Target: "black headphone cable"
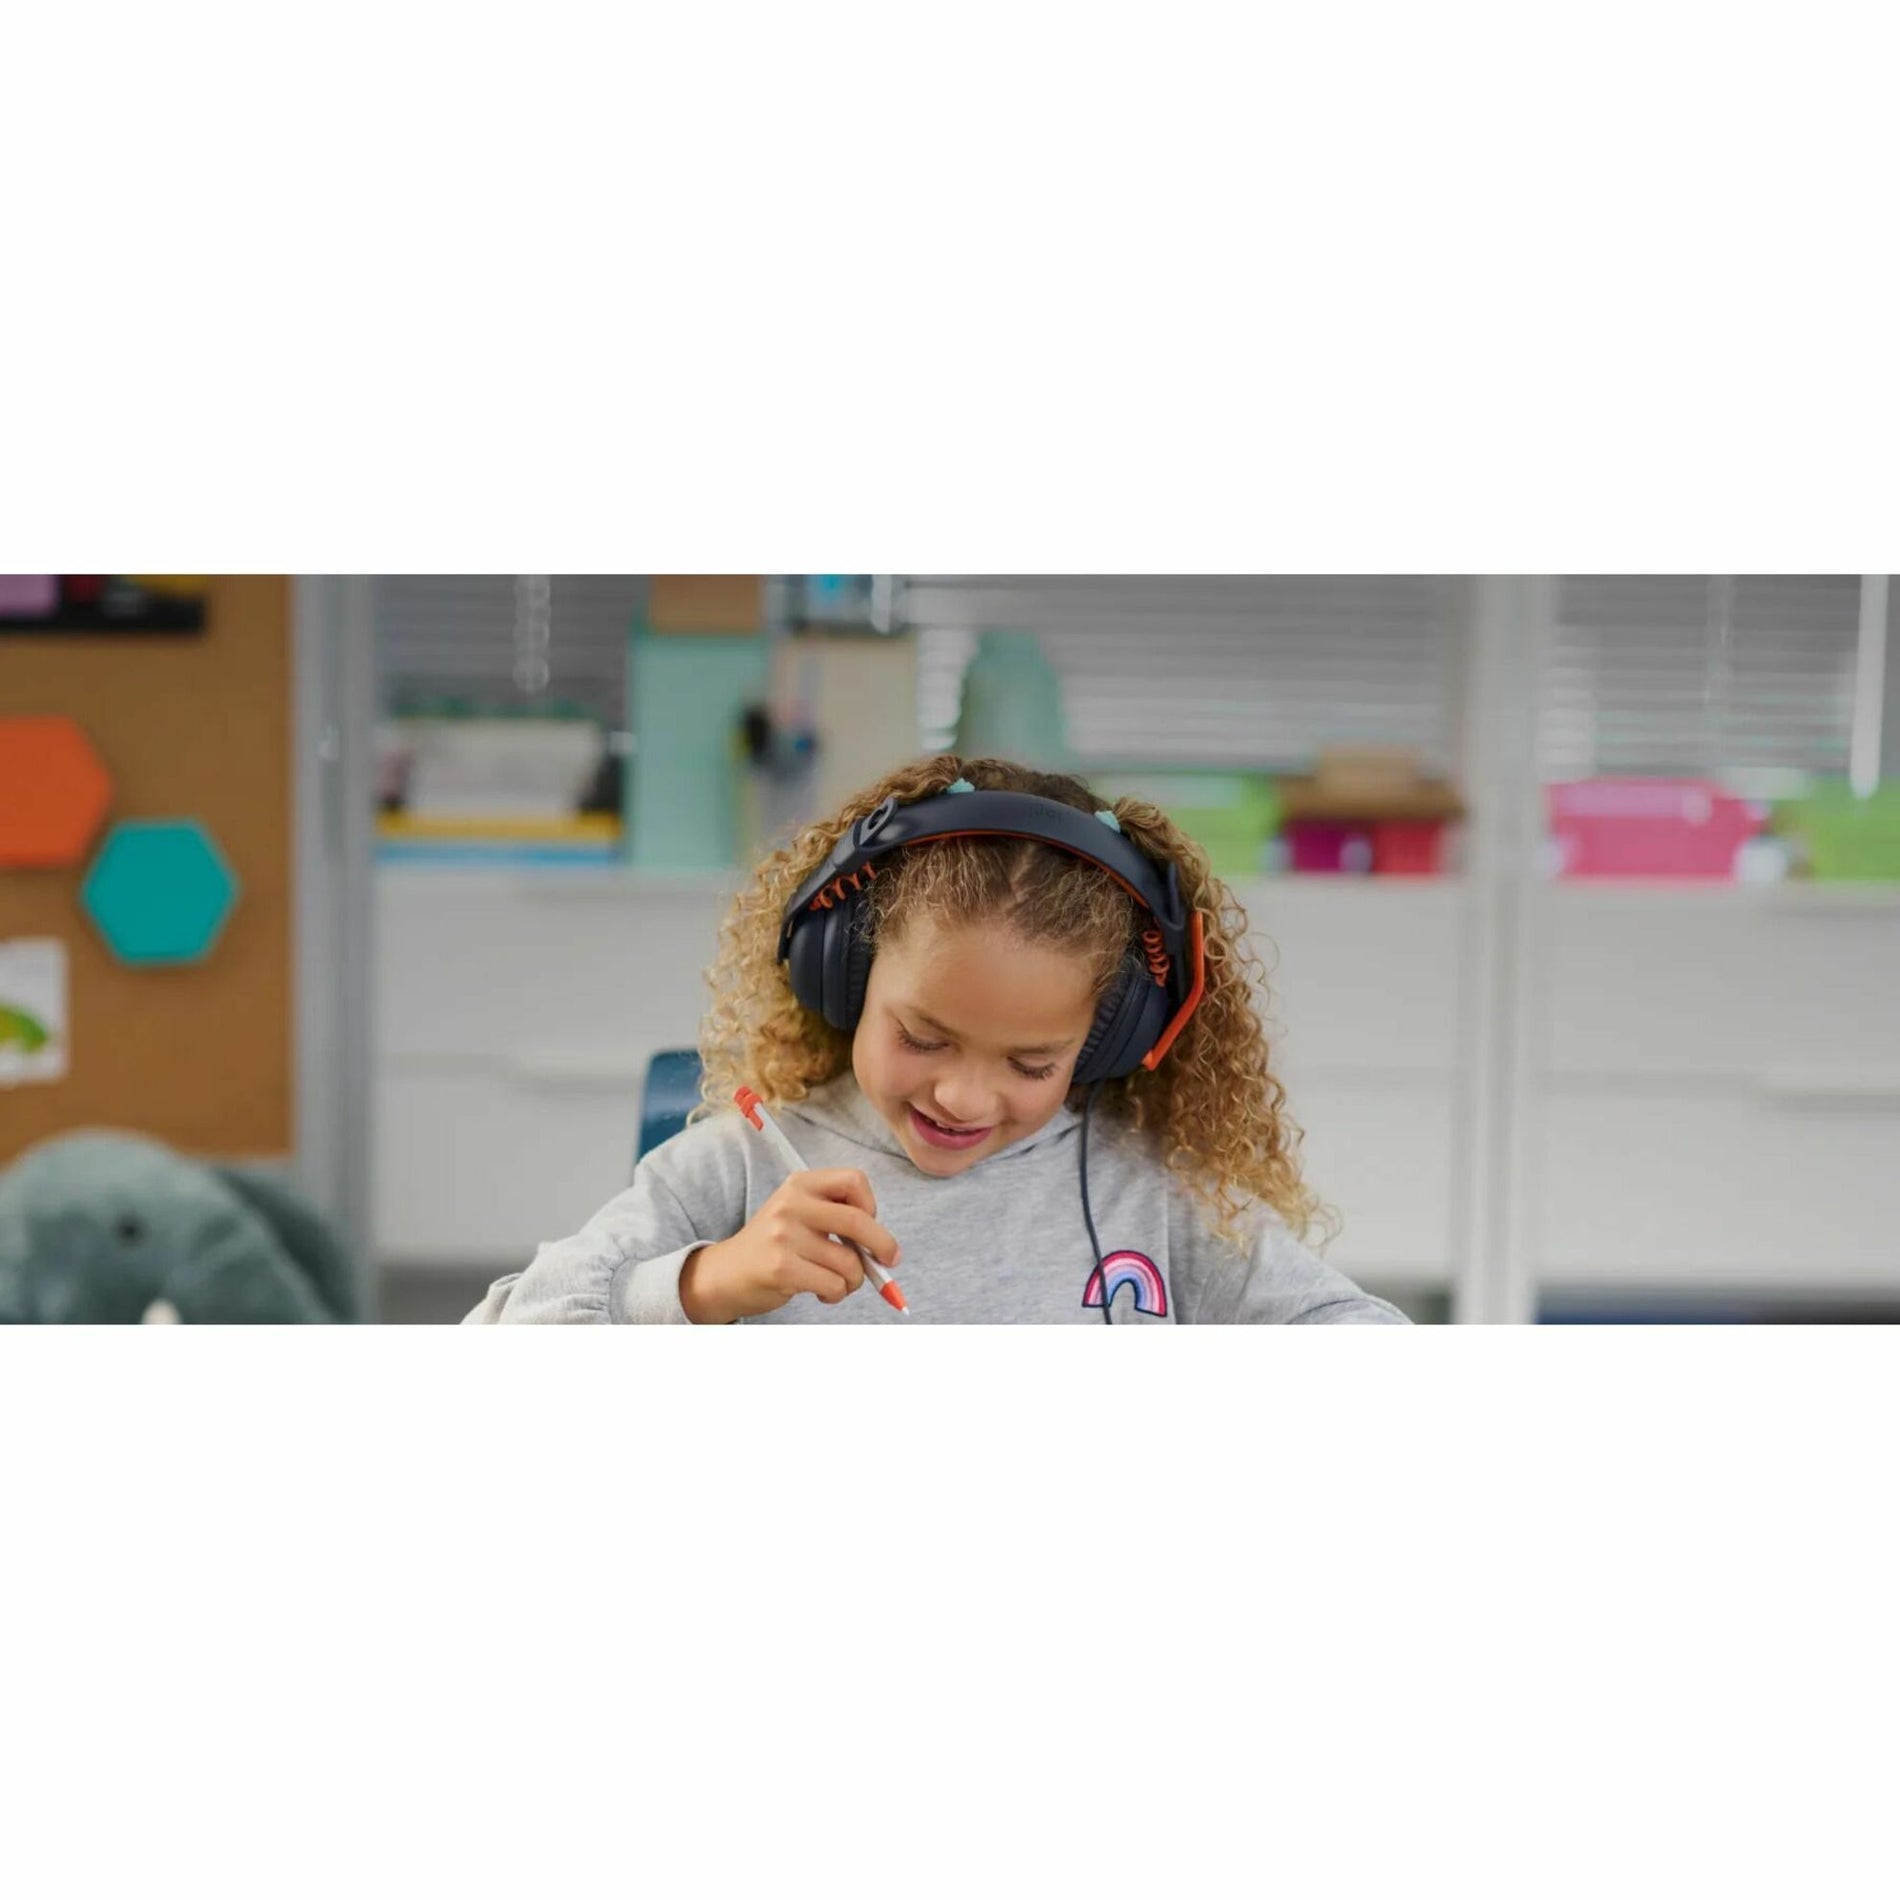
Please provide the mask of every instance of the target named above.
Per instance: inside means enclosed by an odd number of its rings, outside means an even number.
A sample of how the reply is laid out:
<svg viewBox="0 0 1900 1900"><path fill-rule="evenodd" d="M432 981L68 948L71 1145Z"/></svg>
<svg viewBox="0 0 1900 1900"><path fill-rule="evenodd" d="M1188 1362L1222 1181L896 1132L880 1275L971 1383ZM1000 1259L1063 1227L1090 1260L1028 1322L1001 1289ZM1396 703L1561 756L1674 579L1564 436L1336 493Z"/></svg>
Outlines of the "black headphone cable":
<svg viewBox="0 0 1900 1900"><path fill-rule="evenodd" d="M1102 1256L1090 1205L1087 1171L1087 1160L1090 1119L1096 1098L1104 1084L1105 1078L1091 1085L1084 1104L1079 1154L1080 1190L1085 1222L1097 1274L1102 1272ZM1104 1323L1112 1325L1111 1298L1104 1275L1102 1287L1102 1316Z"/></svg>

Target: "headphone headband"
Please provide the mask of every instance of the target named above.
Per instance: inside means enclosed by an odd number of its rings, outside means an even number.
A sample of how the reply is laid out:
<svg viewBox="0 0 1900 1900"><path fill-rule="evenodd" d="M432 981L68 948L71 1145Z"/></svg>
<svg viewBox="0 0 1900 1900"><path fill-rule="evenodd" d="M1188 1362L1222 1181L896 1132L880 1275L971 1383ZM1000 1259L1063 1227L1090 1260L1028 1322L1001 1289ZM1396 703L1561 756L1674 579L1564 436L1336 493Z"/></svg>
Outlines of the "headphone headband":
<svg viewBox="0 0 1900 1900"><path fill-rule="evenodd" d="M1174 958L1184 949L1185 924L1175 866L1159 867L1130 841L1089 814L1055 800L1006 790L935 794L903 806L892 797L857 821L790 901L782 917L779 959L788 957L794 925L807 911L826 909L876 875L875 862L892 851L914 844L963 836L1012 836L1046 844L1098 865L1154 917Z"/></svg>

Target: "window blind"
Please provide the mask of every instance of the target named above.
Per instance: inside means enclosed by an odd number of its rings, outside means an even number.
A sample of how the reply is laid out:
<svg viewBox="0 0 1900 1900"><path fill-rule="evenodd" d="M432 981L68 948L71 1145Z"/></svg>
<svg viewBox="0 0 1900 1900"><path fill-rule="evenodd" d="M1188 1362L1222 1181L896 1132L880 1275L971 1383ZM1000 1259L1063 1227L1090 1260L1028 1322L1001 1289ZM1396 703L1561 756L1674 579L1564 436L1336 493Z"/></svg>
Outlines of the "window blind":
<svg viewBox="0 0 1900 1900"><path fill-rule="evenodd" d="M1846 773L1853 731L1861 584L1859 576L1563 576L1557 582L1554 637L1540 697L1538 742L1542 772L1549 781L1594 776L1745 776Z"/></svg>
<svg viewBox="0 0 1900 1900"><path fill-rule="evenodd" d="M1032 631L1063 682L1070 745L1084 767L1120 764L1240 766L1281 770L1306 768L1324 744L1371 743L1410 746L1435 769L1450 767L1458 721L1455 627L1462 604L1462 584L1439 577L1104 577L902 576L896 597L900 622L918 630L921 740L928 750L952 744L963 671L985 629Z"/></svg>
<svg viewBox="0 0 1900 1900"><path fill-rule="evenodd" d="M629 645L636 616L645 603L646 577L625 575L380 576L375 580L373 596L382 705L386 714L452 698L482 710L502 711L559 701L575 703L611 730L626 726Z"/></svg>

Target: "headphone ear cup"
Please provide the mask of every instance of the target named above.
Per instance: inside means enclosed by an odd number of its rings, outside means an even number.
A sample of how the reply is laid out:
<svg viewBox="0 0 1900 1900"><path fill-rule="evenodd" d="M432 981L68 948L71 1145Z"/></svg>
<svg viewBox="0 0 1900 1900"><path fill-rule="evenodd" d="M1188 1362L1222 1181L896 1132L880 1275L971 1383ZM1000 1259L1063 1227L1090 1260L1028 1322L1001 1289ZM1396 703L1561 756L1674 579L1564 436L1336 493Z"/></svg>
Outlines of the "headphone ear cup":
<svg viewBox="0 0 1900 1900"><path fill-rule="evenodd" d="M831 969L836 979L834 993L839 1005L838 1013L830 1018L836 1028L853 1032L861 1018L873 955L868 933L857 903L847 907L840 907L837 926L840 939Z"/></svg>
<svg viewBox="0 0 1900 1900"><path fill-rule="evenodd" d="M835 1028L849 1027L842 1019L846 987L844 963L849 941L846 908L841 902L822 915L820 958L821 1012L828 1024Z"/></svg>
<svg viewBox="0 0 1900 1900"><path fill-rule="evenodd" d="M787 960L789 983L796 1002L818 1014L834 1028L853 1031L861 1014L872 956L870 944L861 933L859 907L856 901L839 902L824 912L800 917L793 927Z"/></svg>
<svg viewBox="0 0 1900 1900"><path fill-rule="evenodd" d="M1100 1002L1077 1059L1071 1078L1071 1086L1086 1086L1105 1078L1099 1073L1101 1053L1108 1029L1121 1005L1121 995L1126 976L1118 974Z"/></svg>
<svg viewBox="0 0 1900 1900"><path fill-rule="evenodd" d="M1102 1000L1072 1076L1072 1086L1116 1079L1132 1072L1159 1036L1165 1023L1166 995L1140 963L1131 963L1120 972Z"/></svg>
<svg viewBox="0 0 1900 1900"><path fill-rule="evenodd" d="M792 930L787 960L788 977L795 1000L805 1008L821 1015L825 1014L824 955L824 936L828 917L806 915L797 919Z"/></svg>
<svg viewBox="0 0 1900 1900"><path fill-rule="evenodd" d="M862 918L857 900L840 902L823 915L817 957L820 995L819 1010L831 1027L847 1032L854 1030L861 1013L871 959L871 948L862 933Z"/></svg>

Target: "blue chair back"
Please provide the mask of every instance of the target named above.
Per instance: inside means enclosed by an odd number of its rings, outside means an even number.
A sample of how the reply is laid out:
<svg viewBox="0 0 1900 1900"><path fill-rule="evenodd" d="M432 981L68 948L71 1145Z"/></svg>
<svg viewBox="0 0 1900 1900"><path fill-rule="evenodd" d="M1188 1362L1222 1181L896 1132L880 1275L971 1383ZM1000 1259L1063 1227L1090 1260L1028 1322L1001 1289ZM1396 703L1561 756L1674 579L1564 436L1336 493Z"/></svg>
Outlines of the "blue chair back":
<svg viewBox="0 0 1900 1900"><path fill-rule="evenodd" d="M636 1160L684 1128L688 1114L700 1101L701 1066L696 1049L658 1051L649 1060L644 1083Z"/></svg>

